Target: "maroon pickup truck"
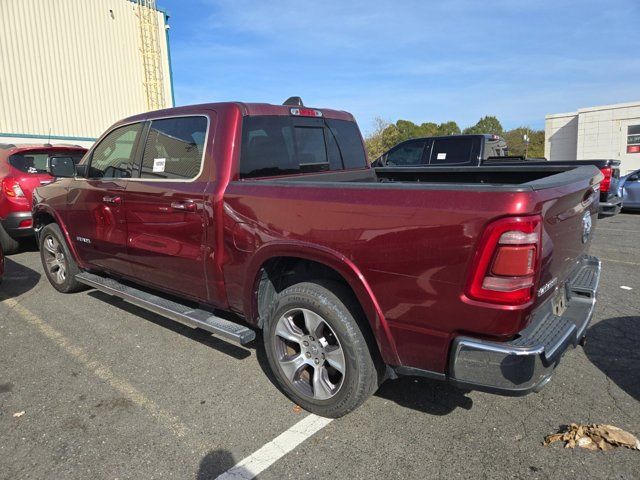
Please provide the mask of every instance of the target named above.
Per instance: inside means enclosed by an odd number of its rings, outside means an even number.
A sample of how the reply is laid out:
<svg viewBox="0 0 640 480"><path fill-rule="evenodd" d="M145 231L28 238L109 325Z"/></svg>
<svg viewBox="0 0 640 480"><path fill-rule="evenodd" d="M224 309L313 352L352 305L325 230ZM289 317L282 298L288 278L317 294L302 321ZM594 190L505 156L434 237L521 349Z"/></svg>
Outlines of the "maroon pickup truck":
<svg viewBox="0 0 640 480"><path fill-rule="evenodd" d="M44 270L54 288L71 293L90 286L190 326L246 345L261 331L268 362L282 390L296 403L317 414L334 417L350 412L368 398L385 379L403 375L420 375L445 380L461 387L514 395L536 391L548 382L564 351L583 340L595 305L601 262L587 254L598 209L598 187L603 177L596 167L496 166L426 170L372 169L368 164L360 132L351 114L342 111L310 108L290 102L283 105L222 103L173 108L130 117L109 128L77 166L63 158L52 158L47 169L57 180L35 192L33 210Z"/></svg>

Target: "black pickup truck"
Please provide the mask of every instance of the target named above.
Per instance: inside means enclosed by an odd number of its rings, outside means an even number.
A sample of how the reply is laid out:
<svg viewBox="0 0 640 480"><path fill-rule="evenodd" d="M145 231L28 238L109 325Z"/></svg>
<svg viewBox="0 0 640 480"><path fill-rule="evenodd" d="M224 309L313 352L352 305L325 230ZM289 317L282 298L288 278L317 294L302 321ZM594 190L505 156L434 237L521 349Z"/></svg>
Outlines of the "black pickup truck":
<svg viewBox="0 0 640 480"><path fill-rule="evenodd" d="M372 167L377 168L411 167L416 168L492 166L518 166L525 162L530 166L559 167L593 165L600 169L604 177L600 185L600 198L599 217L613 216L620 212L623 199L617 194L620 175L620 160L607 159L555 161L551 162L543 158L527 158L520 156L510 156L507 143L501 136L490 134L474 134L472 135L458 135L416 138L407 140L396 145L372 162Z"/></svg>

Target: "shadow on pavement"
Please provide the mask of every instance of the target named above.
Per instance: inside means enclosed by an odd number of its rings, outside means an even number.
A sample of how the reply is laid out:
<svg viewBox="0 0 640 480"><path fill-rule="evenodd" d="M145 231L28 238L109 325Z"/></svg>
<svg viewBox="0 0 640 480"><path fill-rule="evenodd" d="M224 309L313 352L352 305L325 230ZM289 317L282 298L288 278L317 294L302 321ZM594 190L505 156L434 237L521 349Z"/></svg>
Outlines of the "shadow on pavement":
<svg viewBox="0 0 640 480"><path fill-rule="evenodd" d="M39 282L41 275L40 273L14 261L11 258L5 257L5 270L3 279L0 285L0 294L10 297L17 297L33 289Z"/></svg>
<svg viewBox="0 0 640 480"><path fill-rule="evenodd" d="M217 477L236 465L236 462L233 455L229 451L222 449L210 451L201 461L197 475L197 480L215 480ZM237 467L229 474L233 474L231 478L246 479L255 477L243 467Z"/></svg>
<svg viewBox="0 0 640 480"><path fill-rule="evenodd" d="M396 380L387 380L377 391L376 396L392 401L401 406L433 415L445 415L460 407L467 410L472 408L473 402L463 391L443 382L420 377L402 377ZM193 329L128 303L121 299L93 289L88 295L117 307L131 314L135 315L229 355L240 360L250 356L252 349L255 353L259 365L269 380L282 394L286 396L270 369L264 348L261 332L257 331L255 340L243 347L222 340L203 330ZM223 455L225 451L215 451L208 454L215 457Z"/></svg>
<svg viewBox="0 0 640 480"><path fill-rule="evenodd" d="M587 333L587 340L584 349L589 360L622 389L636 400L640 400L640 316L627 316L623 317L616 317L600 321L592 326Z"/></svg>
<svg viewBox="0 0 640 480"><path fill-rule="evenodd" d="M26 252L38 252L39 248L34 235L34 237L31 237L20 239L19 253Z"/></svg>
<svg viewBox="0 0 640 480"><path fill-rule="evenodd" d="M473 405L472 399L466 396L464 391L456 388L444 382L420 377L400 377L399 379L386 381L379 389L376 396L392 401L401 406L432 415L447 415L459 407L469 411Z"/></svg>
<svg viewBox="0 0 640 480"><path fill-rule="evenodd" d="M101 301L108 303L129 313L154 323L162 327L187 337L209 347L238 359L243 359L250 356L252 352L242 347L222 340L203 330L191 328L126 302L120 298L112 296L97 290L92 290L87 294Z"/></svg>

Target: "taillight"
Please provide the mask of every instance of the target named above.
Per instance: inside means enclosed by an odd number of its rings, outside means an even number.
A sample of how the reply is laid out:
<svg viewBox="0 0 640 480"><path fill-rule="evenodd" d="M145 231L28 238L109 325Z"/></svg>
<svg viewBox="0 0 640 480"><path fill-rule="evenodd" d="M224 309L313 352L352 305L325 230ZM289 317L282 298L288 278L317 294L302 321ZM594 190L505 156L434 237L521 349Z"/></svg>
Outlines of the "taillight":
<svg viewBox="0 0 640 480"><path fill-rule="evenodd" d="M466 294L471 299L506 305L521 305L532 299L539 266L541 239L542 220L539 215L529 217L511 217L500 219L490 224L482 235L469 278Z"/></svg>
<svg viewBox="0 0 640 480"><path fill-rule="evenodd" d="M2 184L2 190L5 195L9 197L24 197L25 195L17 180L8 176L7 178L3 179Z"/></svg>
<svg viewBox="0 0 640 480"><path fill-rule="evenodd" d="M610 167L604 167L600 169L600 170L604 176L604 178L601 182L600 187L600 191L603 192L607 193L609 191L611 183L612 173L612 168Z"/></svg>

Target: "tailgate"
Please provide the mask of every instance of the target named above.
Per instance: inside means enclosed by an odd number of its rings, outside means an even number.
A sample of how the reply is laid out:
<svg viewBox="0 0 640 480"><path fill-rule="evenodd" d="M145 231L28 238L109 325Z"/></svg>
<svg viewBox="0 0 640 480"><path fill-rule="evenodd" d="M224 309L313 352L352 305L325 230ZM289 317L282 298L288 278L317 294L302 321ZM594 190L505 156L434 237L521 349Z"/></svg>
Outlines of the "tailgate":
<svg viewBox="0 0 640 480"><path fill-rule="evenodd" d="M549 292L554 292L556 286L560 287L564 285L567 279L577 266L579 260L587 254L592 238L598 211L598 196L597 185L602 177L594 166L592 177L588 180L577 181L563 187L551 189L550 198L546 199L543 208L543 237L541 275L538 285L538 296L541 300L547 297Z"/></svg>

